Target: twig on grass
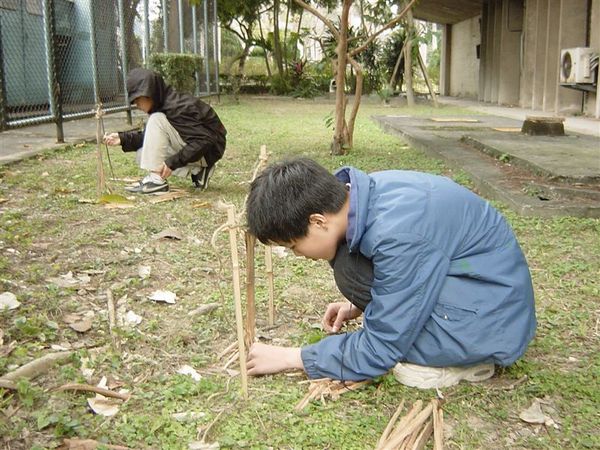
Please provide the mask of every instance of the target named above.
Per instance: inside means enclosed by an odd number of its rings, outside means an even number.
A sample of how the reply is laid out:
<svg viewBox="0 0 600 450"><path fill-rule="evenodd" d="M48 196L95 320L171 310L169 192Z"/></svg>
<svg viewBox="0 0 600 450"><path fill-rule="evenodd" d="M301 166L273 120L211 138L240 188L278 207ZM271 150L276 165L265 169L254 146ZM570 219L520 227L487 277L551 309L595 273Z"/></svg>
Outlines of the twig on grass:
<svg viewBox="0 0 600 450"><path fill-rule="evenodd" d="M48 371L53 365L70 357L74 353L71 351L66 351L62 352L58 352L47 354L24 365L11 372L3 375L0 379L1 382L14 382L21 378L32 379Z"/></svg>
<svg viewBox="0 0 600 450"><path fill-rule="evenodd" d="M94 392L102 395L108 397L120 399L126 401L132 396L127 393L122 393L111 391L111 390L92 385L75 383L70 383L61 386L53 390L56 391L64 391L69 390L90 392Z"/></svg>

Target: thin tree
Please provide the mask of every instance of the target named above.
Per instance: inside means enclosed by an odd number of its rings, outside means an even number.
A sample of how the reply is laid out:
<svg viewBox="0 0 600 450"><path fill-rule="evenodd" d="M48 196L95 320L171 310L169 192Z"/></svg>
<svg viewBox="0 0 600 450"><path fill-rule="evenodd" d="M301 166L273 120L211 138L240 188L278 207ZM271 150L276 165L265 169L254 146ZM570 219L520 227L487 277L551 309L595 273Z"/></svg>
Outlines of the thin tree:
<svg viewBox="0 0 600 450"><path fill-rule="evenodd" d="M323 22L333 35L336 42L336 93L335 126L331 150L332 154L337 155L345 154L353 145L353 136L354 126L361 100L363 84L363 72L362 67L355 57L369 47L380 34L398 24L412 7L416 0L410 0L403 10L395 17L365 38L363 43L349 50L348 45L349 15L353 0L343 0L339 29L337 29L331 21L315 8L302 0L293 0L299 5ZM345 77L347 64L351 66L356 74L356 84L353 103L348 119L346 116L348 101L345 91Z"/></svg>

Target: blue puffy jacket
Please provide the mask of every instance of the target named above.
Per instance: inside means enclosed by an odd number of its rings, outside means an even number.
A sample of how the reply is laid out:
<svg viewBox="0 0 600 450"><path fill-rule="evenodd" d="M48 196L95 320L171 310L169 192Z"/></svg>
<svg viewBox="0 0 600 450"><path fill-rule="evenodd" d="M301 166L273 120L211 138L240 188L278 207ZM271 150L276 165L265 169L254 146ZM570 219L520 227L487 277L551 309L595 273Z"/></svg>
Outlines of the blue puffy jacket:
<svg viewBox="0 0 600 450"><path fill-rule="evenodd" d="M438 367L466 365L485 362L508 365L522 356L535 333L536 324L532 284L526 260L511 229L503 217L486 201L447 178L417 172L393 170L368 174L348 166L336 172L336 178L350 185L350 207L346 237L351 252L359 252L373 261L374 276L371 301L364 312L363 328L355 332L327 337L318 343L302 348L302 357L305 369L310 378L330 377L335 379L362 380L383 374L400 361Z"/></svg>

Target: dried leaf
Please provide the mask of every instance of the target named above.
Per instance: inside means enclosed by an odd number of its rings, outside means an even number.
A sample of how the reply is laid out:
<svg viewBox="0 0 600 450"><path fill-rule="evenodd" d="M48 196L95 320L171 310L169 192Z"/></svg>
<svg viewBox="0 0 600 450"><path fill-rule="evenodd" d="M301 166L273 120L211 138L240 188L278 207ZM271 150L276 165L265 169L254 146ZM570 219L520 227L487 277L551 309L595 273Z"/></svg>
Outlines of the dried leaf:
<svg viewBox="0 0 600 450"><path fill-rule="evenodd" d="M132 202L127 198L121 195L117 194L104 194L99 198L98 202L102 204L131 204Z"/></svg>
<svg viewBox="0 0 600 450"><path fill-rule="evenodd" d="M182 240L182 236L180 232L175 229L171 228L162 231L158 233L153 236L153 239L164 239L162 238L169 239Z"/></svg>
<svg viewBox="0 0 600 450"><path fill-rule="evenodd" d="M157 197L150 199L150 203L154 204L172 200L183 197L188 196L188 192L180 190L179 191L171 190L170 192L164 193L154 193Z"/></svg>
<svg viewBox="0 0 600 450"><path fill-rule="evenodd" d="M130 310L126 314L125 319L125 323L131 326L136 326L140 324L142 320L142 317L138 315L134 312Z"/></svg>
<svg viewBox="0 0 600 450"><path fill-rule="evenodd" d="M95 394L97 396L87 399L88 404L95 413L106 417L110 417L116 415L119 411L119 406L122 401L117 399L107 398L99 394Z"/></svg>
<svg viewBox="0 0 600 450"><path fill-rule="evenodd" d="M221 445L217 442L211 443L206 443L202 441L193 441L188 444L188 450L219 450Z"/></svg>
<svg viewBox="0 0 600 450"><path fill-rule="evenodd" d="M8 201L8 199L4 198L0 198L0 204L4 203Z"/></svg>
<svg viewBox="0 0 600 450"><path fill-rule="evenodd" d="M171 304L174 304L176 300L176 294L172 292L168 291L160 290L153 292L148 298L151 300L159 302L163 302Z"/></svg>
<svg viewBox="0 0 600 450"><path fill-rule="evenodd" d="M194 208L208 208L212 207L212 203L205 201L196 201L192 203L191 207Z"/></svg>
<svg viewBox="0 0 600 450"><path fill-rule="evenodd" d="M188 411L190 412L186 412L174 413L170 416L174 419L179 422L186 422L195 421L205 417L207 415L203 412L198 412Z"/></svg>
<svg viewBox="0 0 600 450"><path fill-rule="evenodd" d="M180 367L177 372L178 374L189 375L195 381L200 381L202 377L195 369L188 365L183 365L185 366Z"/></svg>
<svg viewBox="0 0 600 450"><path fill-rule="evenodd" d="M14 294L10 292L3 292L0 296L0 311L5 309L12 310L17 308L20 306L20 302L19 302Z"/></svg>
<svg viewBox="0 0 600 450"><path fill-rule="evenodd" d="M151 266L147 266L141 265L143 266L139 266L138 270L138 274L141 279L145 279L149 277L151 273Z"/></svg>
<svg viewBox="0 0 600 450"><path fill-rule="evenodd" d="M46 280L60 287L65 288L69 288L79 286L88 285L91 279L90 276L86 274L82 274L75 276L73 274L70 270L69 272L58 277L49 278Z"/></svg>
<svg viewBox="0 0 600 450"><path fill-rule="evenodd" d="M530 407L522 411L519 416L522 420L528 423L537 424L543 424L546 422L547 418L541 409L541 405L539 399L535 398Z"/></svg>
<svg viewBox="0 0 600 450"><path fill-rule="evenodd" d="M80 321L81 320L81 316L78 314L69 313L64 316L63 317L63 321L68 324L69 324Z"/></svg>
<svg viewBox="0 0 600 450"><path fill-rule="evenodd" d="M69 323L69 327L78 332L82 333L87 331L91 329L92 325L92 321L89 319L83 319L82 321Z"/></svg>

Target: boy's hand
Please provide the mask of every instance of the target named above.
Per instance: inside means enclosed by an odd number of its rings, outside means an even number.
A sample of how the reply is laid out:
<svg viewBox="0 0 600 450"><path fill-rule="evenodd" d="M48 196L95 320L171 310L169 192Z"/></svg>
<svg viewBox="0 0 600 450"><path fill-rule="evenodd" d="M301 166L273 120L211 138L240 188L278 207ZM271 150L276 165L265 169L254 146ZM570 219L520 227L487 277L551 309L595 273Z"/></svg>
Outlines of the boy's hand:
<svg viewBox="0 0 600 450"><path fill-rule="evenodd" d="M120 138L118 133L112 133L108 134L105 134L103 138L103 142L108 145L113 146L115 146L121 144Z"/></svg>
<svg viewBox="0 0 600 450"><path fill-rule="evenodd" d="M328 305L322 320L322 325L324 330L329 333L335 333L339 331L344 322L358 317L363 313L360 309L348 302L335 302Z"/></svg>
<svg viewBox="0 0 600 450"><path fill-rule="evenodd" d="M157 173L161 176L161 178L165 179L165 180L172 174L172 170L165 164L167 163L163 163L161 167Z"/></svg>
<svg viewBox="0 0 600 450"><path fill-rule="evenodd" d="M304 369L301 357L301 349L299 348L273 346L260 343L253 343L248 354L247 366L249 375L259 375L270 374L292 369Z"/></svg>

